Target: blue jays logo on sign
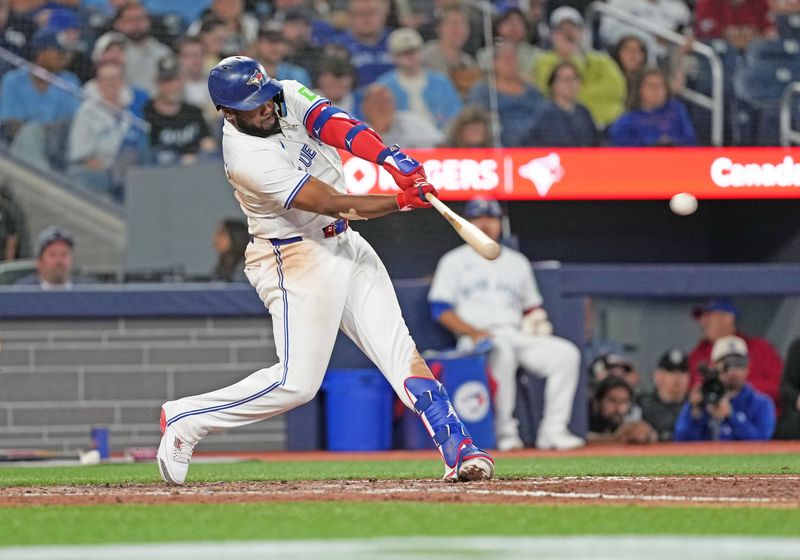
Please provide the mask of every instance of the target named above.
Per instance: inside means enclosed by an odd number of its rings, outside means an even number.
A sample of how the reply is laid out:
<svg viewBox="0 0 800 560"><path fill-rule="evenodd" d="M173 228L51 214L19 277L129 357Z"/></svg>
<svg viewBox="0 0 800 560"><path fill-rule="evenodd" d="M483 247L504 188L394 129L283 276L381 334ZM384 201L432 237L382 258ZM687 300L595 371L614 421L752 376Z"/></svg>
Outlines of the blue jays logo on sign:
<svg viewBox="0 0 800 560"><path fill-rule="evenodd" d="M490 397L485 384L475 381L470 381L462 384L456 391L453 400L453 405L461 419L466 422L478 422L484 419L489 411L490 401Z"/></svg>
<svg viewBox="0 0 800 560"><path fill-rule="evenodd" d="M259 88L265 85L266 81L264 75L261 71L257 69L247 81L246 85L255 85L259 87Z"/></svg>

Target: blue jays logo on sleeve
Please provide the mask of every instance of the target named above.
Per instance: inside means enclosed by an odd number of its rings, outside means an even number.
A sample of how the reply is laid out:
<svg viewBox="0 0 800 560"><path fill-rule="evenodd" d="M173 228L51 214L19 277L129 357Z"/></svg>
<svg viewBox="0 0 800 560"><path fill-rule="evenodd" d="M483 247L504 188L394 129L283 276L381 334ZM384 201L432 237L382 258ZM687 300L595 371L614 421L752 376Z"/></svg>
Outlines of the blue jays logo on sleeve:
<svg viewBox="0 0 800 560"><path fill-rule="evenodd" d="M259 88L265 85L266 81L264 75L261 71L257 69L254 72L248 80L246 85L255 85L259 87Z"/></svg>

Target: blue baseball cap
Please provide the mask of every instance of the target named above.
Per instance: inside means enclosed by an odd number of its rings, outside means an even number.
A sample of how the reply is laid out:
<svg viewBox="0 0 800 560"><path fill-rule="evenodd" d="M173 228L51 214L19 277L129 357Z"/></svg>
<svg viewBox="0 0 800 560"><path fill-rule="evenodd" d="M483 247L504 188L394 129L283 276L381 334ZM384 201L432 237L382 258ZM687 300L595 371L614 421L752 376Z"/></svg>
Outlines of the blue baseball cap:
<svg viewBox="0 0 800 560"><path fill-rule="evenodd" d="M484 216L488 216L496 218L500 218L504 215L502 209L498 201L491 199L479 199L481 198L468 201L465 205L464 210L464 217L470 219Z"/></svg>
<svg viewBox="0 0 800 560"><path fill-rule="evenodd" d="M31 42L31 50L35 53L48 49L52 49L65 50L65 48L59 39L58 35L58 31L48 28L41 28L33 34Z"/></svg>
<svg viewBox="0 0 800 560"><path fill-rule="evenodd" d="M712 298L702 305L694 306L692 309L692 314L696 319L705 314L710 312L719 311L729 313L734 315L737 320L740 316L740 311L729 298Z"/></svg>

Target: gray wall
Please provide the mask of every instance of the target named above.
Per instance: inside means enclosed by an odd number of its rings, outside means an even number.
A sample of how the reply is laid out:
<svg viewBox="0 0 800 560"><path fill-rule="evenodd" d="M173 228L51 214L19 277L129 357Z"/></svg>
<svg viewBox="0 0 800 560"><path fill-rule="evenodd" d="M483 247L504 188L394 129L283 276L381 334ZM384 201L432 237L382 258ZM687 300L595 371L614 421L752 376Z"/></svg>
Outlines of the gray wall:
<svg viewBox="0 0 800 560"><path fill-rule="evenodd" d="M269 317L251 319L131 319L75 321L3 321L0 325L0 396L0 448L72 450L90 448L90 431L93 426L110 427L112 447L116 452L128 447L156 447L160 437L158 422L163 401L221 388L277 361ZM202 441L202 450L272 450L285 448L285 419L281 416L229 432L211 434Z"/></svg>
<svg viewBox="0 0 800 560"><path fill-rule="evenodd" d="M221 160L196 164L190 167L143 167L134 169L130 172L126 186L126 208L129 226L126 267L131 269L163 268L178 264L186 266L186 271L191 275L208 275L216 259L212 246L212 236L218 222L224 218L232 217L244 220L242 212L233 195L233 191L225 176Z"/></svg>

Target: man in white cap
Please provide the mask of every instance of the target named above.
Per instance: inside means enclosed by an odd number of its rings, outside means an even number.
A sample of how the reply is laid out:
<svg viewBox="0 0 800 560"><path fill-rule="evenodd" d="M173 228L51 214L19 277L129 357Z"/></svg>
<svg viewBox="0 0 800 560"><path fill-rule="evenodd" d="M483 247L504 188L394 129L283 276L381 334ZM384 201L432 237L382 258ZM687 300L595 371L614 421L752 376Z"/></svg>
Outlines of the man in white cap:
<svg viewBox="0 0 800 560"><path fill-rule="evenodd" d="M776 425L774 404L769 397L755 390L747 381L749 370L749 356L746 342L738 336L725 336L715 341L711 354L712 364L702 385L695 387L690 393L688 402L684 406L676 423L674 436L676 441L737 440L770 440Z"/></svg>
<svg viewBox="0 0 800 560"><path fill-rule="evenodd" d="M590 50L583 51L584 21L579 11L569 6L562 6L552 12L550 19L552 50L542 53L537 59L533 70L534 84L542 91L548 91L548 84L551 74L559 63L565 61L572 62L581 74L582 86L578 100L588 108L598 128L604 128L613 122L623 112L627 91L625 78L620 69L607 53Z"/></svg>
<svg viewBox="0 0 800 560"><path fill-rule="evenodd" d="M392 92L395 98L398 110L411 112L427 120L437 127L444 127L461 109L462 105L460 97L454 85L448 76L441 72L423 67L422 48L424 43L420 34L414 29L402 28L394 31L388 36L388 47L396 68L379 77L377 83L387 86Z"/></svg>

